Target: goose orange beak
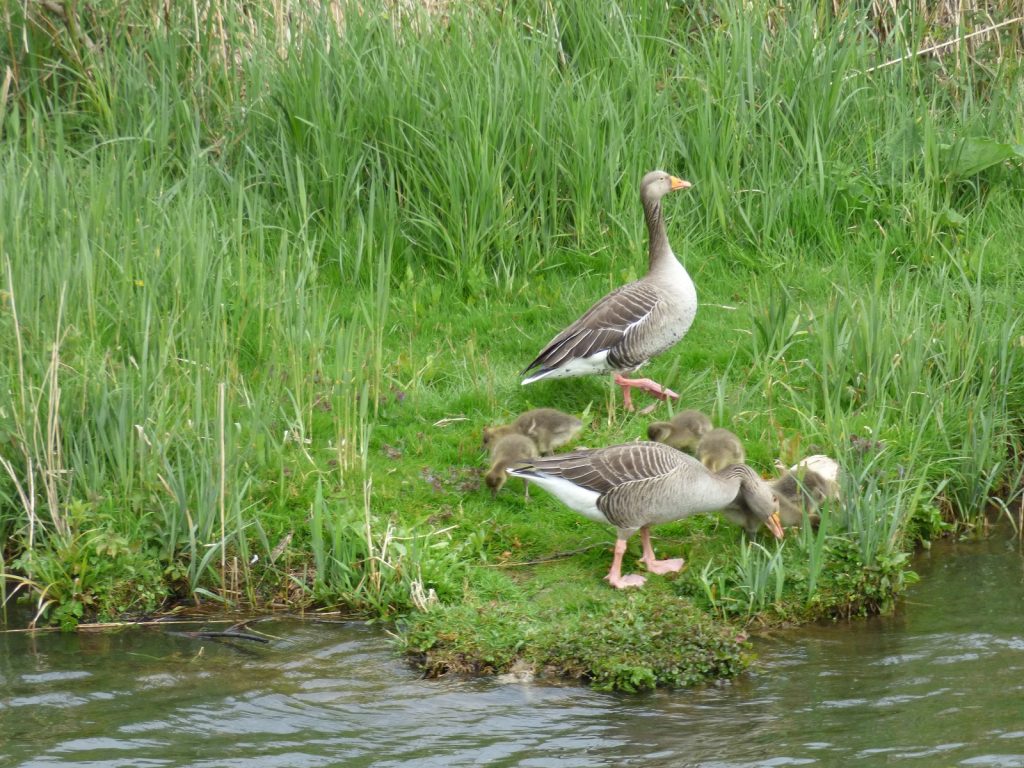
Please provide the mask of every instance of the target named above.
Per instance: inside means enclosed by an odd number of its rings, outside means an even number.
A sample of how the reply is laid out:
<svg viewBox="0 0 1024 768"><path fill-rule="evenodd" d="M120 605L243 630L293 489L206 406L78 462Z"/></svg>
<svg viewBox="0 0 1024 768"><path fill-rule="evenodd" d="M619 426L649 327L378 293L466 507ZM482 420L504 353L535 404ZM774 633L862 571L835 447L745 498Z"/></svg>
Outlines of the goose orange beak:
<svg viewBox="0 0 1024 768"><path fill-rule="evenodd" d="M671 184L671 190L676 191L691 188L692 186L691 182L672 176L670 180Z"/></svg>
<svg viewBox="0 0 1024 768"><path fill-rule="evenodd" d="M764 521L766 525L774 536L780 540L784 538L784 533L779 516L778 512L773 512L768 519Z"/></svg>

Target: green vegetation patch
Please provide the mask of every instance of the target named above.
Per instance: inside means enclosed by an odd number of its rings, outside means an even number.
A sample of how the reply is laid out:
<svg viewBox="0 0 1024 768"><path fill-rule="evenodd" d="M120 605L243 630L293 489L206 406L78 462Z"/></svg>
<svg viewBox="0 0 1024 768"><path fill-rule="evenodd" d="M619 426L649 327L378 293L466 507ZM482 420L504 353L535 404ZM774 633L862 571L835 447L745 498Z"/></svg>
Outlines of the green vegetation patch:
<svg viewBox="0 0 1024 768"><path fill-rule="evenodd" d="M525 666L539 676L564 677L587 681L598 688L636 691L662 686L678 687L721 677L732 677L747 666L742 633L730 625L716 622L685 599L676 599L661 589L622 592L610 590L606 585L582 586L577 575L565 571L555 584L545 578L523 590L519 598L478 602L474 599L457 606L439 608L410 618L403 630L403 641L407 651L418 655L427 674L466 673L502 673Z"/></svg>

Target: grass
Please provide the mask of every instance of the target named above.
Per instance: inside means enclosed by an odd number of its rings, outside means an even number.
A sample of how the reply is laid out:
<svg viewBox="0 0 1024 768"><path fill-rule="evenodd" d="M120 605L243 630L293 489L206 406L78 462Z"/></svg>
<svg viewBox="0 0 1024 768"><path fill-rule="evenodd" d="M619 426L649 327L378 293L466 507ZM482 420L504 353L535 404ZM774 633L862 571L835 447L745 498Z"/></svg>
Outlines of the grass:
<svg viewBox="0 0 1024 768"><path fill-rule="evenodd" d="M938 11L878 17L810 2L792 5L589 3L568 1L405 9L332 5L321 15L282 3L219 8L92 4L64 20L43 6L16 5L2 49L11 66L0 104L0 335L0 378L10 397L0 403L0 563L7 595L31 601L40 618L62 624L148 611L176 599L257 605L338 606L359 615L400 620L402 642L432 670L505 670L518 659L611 688L636 689L737 673L747 662L738 639L742 626L885 610L910 578L907 554L917 541L977 526L994 498L1012 513L1021 474L1024 335L1018 319L1024 230L1019 29L1011 25L946 54L869 70L979 20ZM538 494L526 505L514 487L492 500L481 484L480 428L534 406L555 406L584 417L583 445L611 444L644 435L646 420L621 413L607 380L518 384L518 372L539 347L604 291L642 274L645 233L635 191L642 173L659 166L693 180L694 191L666 200L670 237L696 282L703 306L686 340L646 370L742 438L757 469L829 452L847 469L843 497L823 527L762 548L714 517L664 527L658 548L685 552L690 567L677 579L652 577L643 595L612 593L602 582L612 535Z"/></svg>

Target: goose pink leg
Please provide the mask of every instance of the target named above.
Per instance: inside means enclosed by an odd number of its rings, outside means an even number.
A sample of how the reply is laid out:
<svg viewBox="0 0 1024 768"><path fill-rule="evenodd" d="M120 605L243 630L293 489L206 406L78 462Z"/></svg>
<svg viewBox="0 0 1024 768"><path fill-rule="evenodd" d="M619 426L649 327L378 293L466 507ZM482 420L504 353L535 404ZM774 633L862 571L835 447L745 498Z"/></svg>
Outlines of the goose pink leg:
<svg viewBox="0 0 1024 768"><path fill-rule="evenodd" d="M638 379L628 379L617 373L613 375L615 384L621 387L623 392L624 407L628 411L635 410L632 402L630 389L634 387L647 391L659 400L664 400L669 398L678 399L679 395L648 378ZM643 413L649 413L653 406L644 409Z"/></svg>
<svg viewBox="0 0 1024 768"><path fill-rule="evenodd" d="M650 539L650 532L648 527L641 528L641 536L643 548L643 555L641 560L648 572L656 574L662 574L676 572L682 569L686 561L682 558L659 560L655 556Z"/></svg>
<svg viewBox="0 0 1024 768"><path fill-rule="evenodd" d="M642 575L632 574L624 576L621 573L622 560L627 547L627 540L623 538L618 538L615 545L612 565L609 574L604 578L614 587L620 589L631 587L640 587L645 583L645 579Z"/></svg>

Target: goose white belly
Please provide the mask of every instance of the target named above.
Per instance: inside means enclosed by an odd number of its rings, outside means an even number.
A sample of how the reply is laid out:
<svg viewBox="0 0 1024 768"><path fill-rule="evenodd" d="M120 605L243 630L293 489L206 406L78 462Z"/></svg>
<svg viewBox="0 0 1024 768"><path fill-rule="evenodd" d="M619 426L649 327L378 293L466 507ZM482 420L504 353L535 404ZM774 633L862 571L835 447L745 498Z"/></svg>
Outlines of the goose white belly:
<svg viewBox="0 0 1024 768"><path fill-rule="evenodd" d="M555 368L526 378L521 383L525 385L541 379L555 379L586 376L611 372L612 368L607 361L609 350L603 350L585 358L572 358Z"/></svg>
<svg viewBox="0 0 1024 768"><path fill-rule="evenodd" d="M598 492L587 489L563 478L542 474L523 473L518 476L538 485L553 495L568 507L594 522L610 524L604 514L598 509L597 501L600 496ZM517 475L516 471L510 469L508 474Z"/></svg>

